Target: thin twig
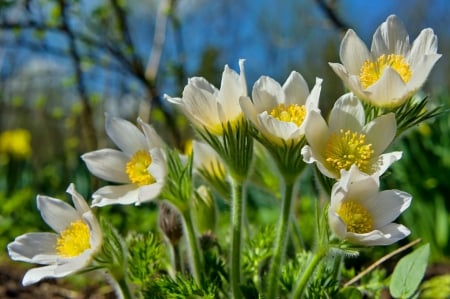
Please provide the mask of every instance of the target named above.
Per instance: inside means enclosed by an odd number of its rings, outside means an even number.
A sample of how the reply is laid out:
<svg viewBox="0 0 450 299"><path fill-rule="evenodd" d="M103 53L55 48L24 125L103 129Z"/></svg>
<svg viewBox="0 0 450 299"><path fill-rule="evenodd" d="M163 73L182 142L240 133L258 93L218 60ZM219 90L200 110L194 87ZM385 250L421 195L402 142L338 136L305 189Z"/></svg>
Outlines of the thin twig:
<svg viewBox="0 0 450 299"><path fill-rule="evenodd" d="M384 256L372 264L367 268L352 279L346 283L345 282L344 287L347 287L354 283L370 272L375 268L387 260L401 252L415 245L421 241L421 239L419 238L407 244L388 254Z"/></svg>
<svg viewBox="0 0 450 299"><path fill-rule="evenodd" d="M327 17L333 25L335 27L340 31L343 32L347 31L349 27L345 22L341 20L341 19L338 15L334 7L334 1L332 1L333 3L328 2L325 0L316 0L316 1L319 6L324 12Z"/></svg>
<svg viewBox="0 0 450 299"><path fill-rule="evenodd" d="M68 10L68 5L65 0L59 0L58 3L60 7L61 15L61 25L63 30L66 34L69 42L69 52L72 57L77 85L77 90L79 94L83 108L82 117L83 126L85 130L86 142L88 150L93 150L97 148L97 140L95 127L93 123L92 110L84 79L83 72L81 68L81 59L78 47L77 48L76 37L70 25Z"/></svg>

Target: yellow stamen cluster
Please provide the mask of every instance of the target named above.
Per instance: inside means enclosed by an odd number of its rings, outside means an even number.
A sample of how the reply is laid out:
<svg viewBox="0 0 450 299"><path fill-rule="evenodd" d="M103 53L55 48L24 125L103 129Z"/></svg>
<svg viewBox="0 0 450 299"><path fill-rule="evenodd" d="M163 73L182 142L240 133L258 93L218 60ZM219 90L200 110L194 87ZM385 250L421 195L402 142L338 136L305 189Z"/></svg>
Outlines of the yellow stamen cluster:
<svg viewBox="0 0 450 299"><path fill-rule="evenodd" d="M338 134L337 132L331 134L326 145L324 153L326 161L332 169L339 173L343 169L348 170L354 164L362 171L366 173L373 173L373 167L372 158L374 151L372 148L372 144L366 144L365 135L353 132L349 130L345 131L341 129Z"/></svg>
<svg viewBox="0 0 450 299"><path fill-rule="evenodd" d="M292 104L291 104L287 106L285 104L281 104L272 109L270 113L270 115L277 119L281 121L287 122L291 122L299 126L302 124L306 116L306 109L304 105Z"/></svg>
<svg viewBox="0 0 450 299"><path fill-rule="evenodd" d="M137 185L142 186L151 184L157 181L155 179L148 170L148 167L152 164L152 159L148 151L144 150L139 150L134 154L126 165L126 172L131 182Z"/></svg>
<svg viewBox="0 0 450 299"><path fill-rule="evenodd" d="M405 59L402 55L394 54L390 54L388 55L381 55L376 61L366 60L363 64L360 70L360 81L363 88L367 88L378 81L381 77L386 67L390 67L396 71L400 75L404 82L408 82L412 76L412 72L409 65Z"/></svg>
<svg viewBox="0 0 450 299"><path fill-rule="evenodd" d="M337 213L346 225L348 230L346 231L360 234L367 233L373 230L373 219L371 215L366 208L359 203L352 200L343 202Z"/></svg>
<svg viewBox="0 0 450 299"><path fill-rule="evenodd" d="M88 225L82 221L78 220L70 224L68 228L61 232L59 238L57 238L56 249L58 255L68 258L77 256L86 250L90 248L90 233Z"/></svg>

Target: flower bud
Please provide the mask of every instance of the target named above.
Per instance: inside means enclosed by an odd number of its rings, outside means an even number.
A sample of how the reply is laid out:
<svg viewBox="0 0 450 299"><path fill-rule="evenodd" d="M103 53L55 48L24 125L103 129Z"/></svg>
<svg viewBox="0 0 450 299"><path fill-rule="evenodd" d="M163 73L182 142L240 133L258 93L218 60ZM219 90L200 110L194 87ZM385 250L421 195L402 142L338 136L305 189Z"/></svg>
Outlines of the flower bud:
<svg viewBox="0 0 450 299"><path fill-rule="evenodd" d="M162 230L165 236L169 241L172 245L176 245L182 237L183 233L183 228L181 216L177 210L174 207L167 203L164 202L160 204L159 217L158 221L160 229Z"/></svg>

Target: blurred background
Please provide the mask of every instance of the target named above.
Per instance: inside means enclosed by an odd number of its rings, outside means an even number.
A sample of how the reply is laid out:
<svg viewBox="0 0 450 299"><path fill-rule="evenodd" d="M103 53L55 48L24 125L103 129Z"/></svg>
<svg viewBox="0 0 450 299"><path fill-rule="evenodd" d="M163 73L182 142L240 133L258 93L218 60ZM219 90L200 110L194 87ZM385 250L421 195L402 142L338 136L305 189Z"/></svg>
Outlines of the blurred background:
<svg viewBox="0 0 450 299"><path fill-rule="evenodd" d="M283 83L292 70L300 71L312 88L316 76L324 79L321 97L321 108L326 113L344 90L341 82L328 66L328 62L339 62L339 43L348 28L353 28L369 46L375 29L391 14L396 14L403 20L412 41L426 27L433 28L439 39L439 53L444 54L434 68L423 90L423 96L429 96L431 106L449 106L450 70L448 54L450 50L450 2L446 0L396 0L374 1L342 0L286 0L280 1L258 0L160 0L0 0L0 244L2 248L16 236L38 228L47 230L35 208L35 194L45 194L65 199L64 191L71 181L88 198L98 184L87 171L79 156L85 152L112 145L104 131L104 112L134 121L138 116L154 125L168 143L183 150L192 133L185 119L163 100L163 95L180 96L188 77L203 76L218 87L225 63L238 72L238 60L244 58L249 91L260 75L268 75ZM450 121L447 113L408 132L392 148L404 151L404 158L393 166L392 173L385 181L386 188L402 189L414 195L414 202L401 221L413 231L411 240L419 237L432 245L432 262L443 263L449 260L450 158ZM124 209L116 220L125 227L139 223L142 231L152 226L151 219L134 215L122 224L123 213L133 213ZM112 207L106 213L118 208Z"/></svg>

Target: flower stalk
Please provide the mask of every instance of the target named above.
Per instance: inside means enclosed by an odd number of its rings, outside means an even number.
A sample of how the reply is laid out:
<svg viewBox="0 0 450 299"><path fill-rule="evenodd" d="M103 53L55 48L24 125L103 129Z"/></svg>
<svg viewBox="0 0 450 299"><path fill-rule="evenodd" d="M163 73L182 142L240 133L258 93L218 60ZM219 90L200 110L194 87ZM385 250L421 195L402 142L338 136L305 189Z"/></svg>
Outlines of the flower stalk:
<svg viewBox="0 0 450 299"><path fill-rule="evenodd" d="M289 181L284 183L284 194L282 202L281 211L281 215L277 230L275 243L274 244L274 250L271 262L268 279L269 285L268 289L267 298L276 298L278 291L278 281L281 270L281 266L283 261L287 241L289 234L290 216L291 214L292 200L295 195L295 179L293 182Z"/></svg>
<svg viewBox="0 0 450 299"><path fill-rule="evenodd" d="M237 299L242 297L241 291L239 286L241 273L241 253L242 229L244 210L244 206L243 193L244 186L242 182L236 178L232 178L232 207L231 214L232 228L231 251L231 267L230 271L231 289L233 298Z"/></svg>
<svg viewBox="0 0 450 299"><path fill-rule="evenodd" d="M328 250L326 246L320 246L316 252L314 254L308 263L306 269L304 270L299 278L298 282L296 285L291 298L300 298L303 294L308 282L315 270L322 260L327 254Z"/></svg>
<svg viewBox="0 0 450 299"><path fill-rule="evenodd" d="M183 213L183 217L184 229L187 243L188 247L191 271L192 276L197 284L200 285L201 280L201 273L202 265L200 252L200 248L196 234L192 218L189 209Z"/></svg>

